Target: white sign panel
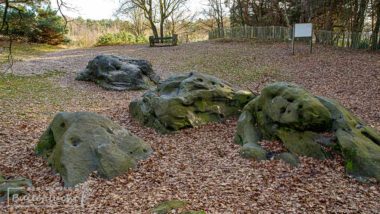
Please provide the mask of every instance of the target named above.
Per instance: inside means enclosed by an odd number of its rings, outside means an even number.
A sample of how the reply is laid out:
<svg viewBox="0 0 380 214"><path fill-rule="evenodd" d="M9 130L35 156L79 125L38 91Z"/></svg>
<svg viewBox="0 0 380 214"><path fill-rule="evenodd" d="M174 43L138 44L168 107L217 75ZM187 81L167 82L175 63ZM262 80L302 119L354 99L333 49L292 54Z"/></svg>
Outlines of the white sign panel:
<svg viewBox="0 0 380 214"><path fill-rule="evenodd" d="M294 37L312 37L312 24L310 23L304 23L300 24L295 24Z"/></svg>

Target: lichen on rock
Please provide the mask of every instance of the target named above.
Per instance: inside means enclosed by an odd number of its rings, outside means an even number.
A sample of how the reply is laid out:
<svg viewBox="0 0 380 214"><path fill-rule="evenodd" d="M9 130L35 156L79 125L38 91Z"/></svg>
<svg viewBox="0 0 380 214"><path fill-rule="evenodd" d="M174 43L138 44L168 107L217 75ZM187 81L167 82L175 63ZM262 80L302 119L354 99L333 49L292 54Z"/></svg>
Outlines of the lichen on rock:
<svg viewBox="0 0 380 214"><path fill-rule="evenodd" d="M152 65L148 61L139 59L127 58L122 58L117 56L111 55L99 55L89 62L86 68L81 72L77 74L76 80L87 81L92 81L98 84L105 89L121 91L124 90L133 90L148 89L150 85L158 83L160 79L158 75L156 75L152 68Z"/></svg>
<svg viewBox="0 0 380 214"><path fill-rule="evenodd" d="M86 112L77 112L73 113L61 112L56 115L46 131L41 137L36 147L36 153L41 156L47 159L52 168L61 175L66 186L74 186L85 181L90 174L95 171L102 177L107 178L112 178L125 172L132 168L136 167L138 161L145 159L152 153L151 147L141 139L135 136L125 129L107 118L94 113Z"/></svg>
<svg viewBox="0 0 380 214"><path fill-rule="evenodd" d="M346 172L357 177L373 177L380 181L380 134L374 129L366 125L358 118L352 115L350 112L337 102L323 97L315 96L304 89L296 85L285 83L274 83L264 88L260 96L249 102L244 108L238 122L235 142L244 146L240 149L243 156L259 160L266 159L264 155L266 151L262 149L258 142L262 139L277 139L281 141L286 149L292 154L298 156L306 156L320 159L324 159L331 156L330 151L340 152L344 158L346 167Z"/></svg>
<svg viewBox="0 0 380 214"><path fill-rule="evenodd" d="M234 89L230 84L215 77L195 72L187 74L179 75L170 77L158 85L157 89L146 92L140 100L134 100L129 107L131 115L140 122L154 128L160 132L165 133L189 127L193 127L211 122L217 122L234 115L238 115L243 107L255 96L249 91L238 90Z"/></svg>

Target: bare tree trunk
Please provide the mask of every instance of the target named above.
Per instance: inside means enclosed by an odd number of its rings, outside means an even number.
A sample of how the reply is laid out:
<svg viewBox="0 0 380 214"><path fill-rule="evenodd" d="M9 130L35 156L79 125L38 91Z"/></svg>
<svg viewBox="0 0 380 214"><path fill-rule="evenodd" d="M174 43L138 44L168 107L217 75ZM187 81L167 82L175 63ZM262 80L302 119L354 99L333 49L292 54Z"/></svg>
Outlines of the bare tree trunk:
<svg viewBox="0 0 380 214"><path fill-rule="evenodd" d="M165 8L165 0L160 0L159 2L160 18L160 30L159 28L160 32L161 42L163 42L164 30L164 22L166 18L165 15L166 17L165 11L166 13Z"/></svg>
<svg viewBox="0 0 380 214"><path fill-rule="evenodd" d="M241 20L241 25L244 26L246 24L245 19L243 12L243 5L241 1L242 0L238 0L238 5L239 11L238 9Z"/></svg>
<svg viewBox="0 0 380 214"><path fill-rule="evenodd" d="M174 35L176 32L176 20L174 16L174 12L171 16L171 35Z"/></svg>
<svg viewBox="0 0 380 214"><path fill-rule="evenodd" d="M171 15L177 11L185 4L187 0L159 0L159 4L160 20L160 35L162 39L164 36L164 26L165 22ZM163 42L163 41L164 40L160 41Z"/></svg>
<svg viewBox="0 0 380 214"><path fill-rule="evenodd" d="M157 39L158 35L158 32L156 27L153 21L154 20L149 20L149 21L151 28L152 31L155 38L156 37Z"/></svg>
<svg viewBox="0 0 380 214"><path fill-rule="evenodd" d="M291 26L288 15L287 7L286 2L287 4L286 0L283 1L284 7L284 16L286 23L287 27L290 27Z"/></svg>
<svg viewBox="0 0 380 214"><path fill-rule="evenodd" d="M356 0L354 8L355 8L355 18L353 23L352 36L352 43L353 45L357 45L360 41L360 36L364 26L365 16L366 13L365 13L368 6L368 0L361 0L358 2L359 0Z"/></svg>
<svg viewBox="0 0 380 214"><path fill-rule="evenodd" d="M156 5L153 4L153 0L127 0L123 1L120 1L121 4L118 10L118 13L129 14L135 9L138 8L142 10L145 18L148 22L151 29L153 33L154 37L158 37L158 33L157 29L155 25L155 17L154 13L156 9Z"/></svg>
<svg viewBox="0 0 380 214"><path fill-rule="evenodd" d="M164 37L164 24L162 19L160 22L160 37Z"/></svg>
<svg viewBox="0 0 380 214"><path fill-rule="evenodd" d="M378 39L380 27L380 0L376 0L374 4L376 5L372 8L376 8L376 10L372 12L376 13L376 22L374 26L374 29L372 33L372 42L371 47L373 50L377 50L375 49L380 48L380 41L378 44Z"/></svg>
<svg viewBox="0 0 380 214"><path fill-rule="evenodd" d="M222 1L220 0L219 1L219 15L220 19L221 27L222 32L224 32L224 18L222 5Z"/></svg>

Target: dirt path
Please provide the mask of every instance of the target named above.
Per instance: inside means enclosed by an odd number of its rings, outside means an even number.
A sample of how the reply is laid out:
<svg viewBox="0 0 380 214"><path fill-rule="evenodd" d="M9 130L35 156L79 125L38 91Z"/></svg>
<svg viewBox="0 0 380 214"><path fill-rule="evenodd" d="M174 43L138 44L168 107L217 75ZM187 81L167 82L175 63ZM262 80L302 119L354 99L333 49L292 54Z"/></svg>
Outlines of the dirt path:
<svg viewBox="0 0 380 214"><path fill-rule="evenodd" d="M155 152L151 158L140 165L138 169L109 181L92 178L87 184L90 192L84 208L72 205L68 207L43 208L45 211L55 213L66 211L93 213L147 213L159 201L178 198L189 202L188 209L204 210L208 213L257 213L261 211L278 213L285 212L294 212L298 213L311 212L375 213L379 211L380 185L371 183L367 184L359 183L345 175L341 160L318 161L308 158L302 158L301 166L294 169L279 161L268 161L258 162L242 159L238 154L239 146L232 144L236 126L236 118L219 124L211 124L197 128L187 129L171 135L160 135L150 128L143 127L130 118L128 111L128 105L131 100L139 97L144 92L119 92L105 91L94 84L74 81L75 73L84 68L89 60L102 53L144 58L150 60L159 74L166 77L173 73L195 69L216 75L231 82L236 85L256 91L260 90L266 83L281 80L292 81L302 85L316 94L337 99L370 124L380 130L380 54L376 54L358 51L336 50L318 46L314 55L309 55L306 48L299 46L296 56L290 55L290 50L287 44L266 44L242 42L204 42L182 45L177 47L149 48L142 46L124 46L69 50L51 53L37 59L17 63L14 68L18 74L42 73L54 70L65 71L63 75L42 77L35 80L17 79L21 84L10 87L13 91L6 91L0 101L2 107L0 129L0 171L8 175L21 175L32 179L35 186L41 188L35 192L41 195L62 194L62 192L43 192L45 188L57 188L61 185L59 179L41 158L35 156L33 149L39 137L57 111L92 111L108 116L151 144ZM39 208L28 207L18 211L36 212ZM68 195L77 196L78 190L65 190Z"/></svg>

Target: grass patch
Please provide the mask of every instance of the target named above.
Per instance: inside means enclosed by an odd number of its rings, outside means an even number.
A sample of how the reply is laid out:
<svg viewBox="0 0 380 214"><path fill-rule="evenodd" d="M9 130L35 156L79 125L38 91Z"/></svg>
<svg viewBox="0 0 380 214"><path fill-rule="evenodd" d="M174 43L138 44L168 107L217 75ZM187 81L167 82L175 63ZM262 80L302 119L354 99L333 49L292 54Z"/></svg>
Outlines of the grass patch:
<svg viewBox="0 0 380 214"><path fill-rule="evenodd" d="M53 86L51 82L48 78L52 77L56 77L62 74L61 72L49 72L41 75L27 76L21 76L10 74L0 75L0 100L7 99L12 99L16 98L23 99L37 99L49 96L49 93Z"/></svg>
<svg viewBox="0 0 380 214"><path fill-rule="evenodd" d="M54 46L46 44L24 43L14 43L12 47L12 51L13 59L16 61L21 61L26 59L30 59L47 53L52 52L63 49L63 47L61 46ZM8 45L7 43L3 43L2 42L1 47L3 47L3 51L0 54L0 63L4 63L7 62L8 58L8 51L7 47Z"/></svg>
<svg viewBox="0 0 380 214"><path fill-rule="evenodd" d="M203 55L199 55L190 57L183 65L179 70L192 70L201 71L211 75L214 75L218 77L229 81L234 84L244 85L258 80L259 79L264 76L273 76L277 74L278 69L272 65L256 65L255 60L252 56L245 55L241 56L237 56L237 54L228 50L222 52L215 52L211 54L207 55L207 58Z"/></svg>
<svg viewBox="0 0 380 214"><path fill-rule="evenodd" d="M63 74L60 72L50 72L42 75L26 76L18 76L10 74L0 75L0 106L2 107L0 111L1 116L0 117L3 121L10 121L16 119L42 119L57 111L64 111L67 104L77 93L73 89L60 87L55 84L53 84L52 79L56 79Z"/></svg>

